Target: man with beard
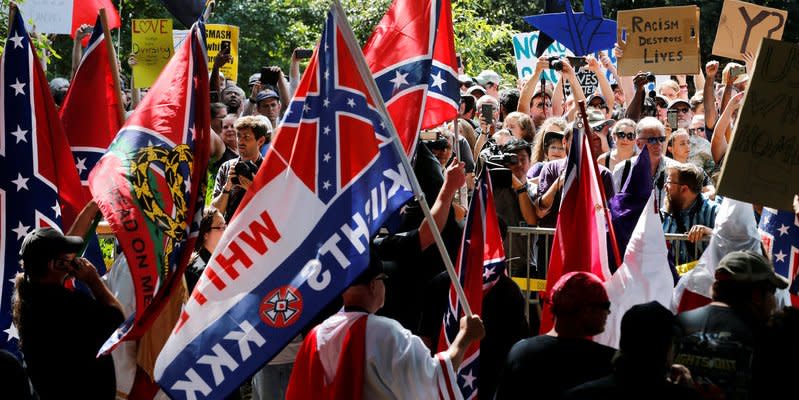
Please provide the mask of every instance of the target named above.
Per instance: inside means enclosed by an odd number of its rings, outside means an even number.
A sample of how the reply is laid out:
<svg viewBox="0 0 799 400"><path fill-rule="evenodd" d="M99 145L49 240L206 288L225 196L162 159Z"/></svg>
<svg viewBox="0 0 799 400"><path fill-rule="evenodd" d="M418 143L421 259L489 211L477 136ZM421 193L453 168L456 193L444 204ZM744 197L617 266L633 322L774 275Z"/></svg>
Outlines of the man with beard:
<svg viewBox="0 0 799 400"><path fill-rule="evenodd" d="M712 234L718 208L718 204L701 195L704 178L704 174L696 165L679 163L667 168L667 176L664 187L666 192L665 203L661 211L664 233L688 233L688 243L674 242L672 250L676 255L678 265L694 260L693 255L703 253L705 245L700 241L704 236ZM699 252L695 253L697 245Z"/></svg>

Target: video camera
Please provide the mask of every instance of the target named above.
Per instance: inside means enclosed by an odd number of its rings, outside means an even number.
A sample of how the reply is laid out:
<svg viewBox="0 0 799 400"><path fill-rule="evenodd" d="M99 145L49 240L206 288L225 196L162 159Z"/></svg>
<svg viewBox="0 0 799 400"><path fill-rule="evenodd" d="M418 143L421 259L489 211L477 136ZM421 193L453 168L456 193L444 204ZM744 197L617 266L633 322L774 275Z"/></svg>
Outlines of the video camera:
<svg viewBox="0 0 799 400"><path fill-rule="evenodd" d="M423 144L431 151L436 150L445 150L452 145L450 143L446 136L440 134L440 132L432 130L434 131L424 131L420 132L420 138Z"/></svg>
<svg viewBox="0 0 799 400"><path fill-rule="evenodd" d="M487 150L480 154L483 160L485 167L491 177L492 185L495 188L507 188L512 187L512 173L509 167L519 163L518 154L506 151L505 146L500 146L492 141L487 145Z"/></svg>

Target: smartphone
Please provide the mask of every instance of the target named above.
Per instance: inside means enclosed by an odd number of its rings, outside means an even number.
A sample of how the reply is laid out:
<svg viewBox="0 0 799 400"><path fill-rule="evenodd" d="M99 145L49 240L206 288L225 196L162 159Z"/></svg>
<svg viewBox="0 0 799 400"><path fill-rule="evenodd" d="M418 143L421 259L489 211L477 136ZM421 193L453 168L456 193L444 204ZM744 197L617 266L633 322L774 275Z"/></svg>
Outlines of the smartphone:
<svg viewBox="0 0 799 400"><path fill-rule="evenodd" d="M672 109L668 109L670 110L667 110L667 122L673 131L677 129L677 120L678 122L677 114L677 110Z"/></svg>
<svg viewBox="0 0 799 400"><path fill-rule="evenodd" d="M296 48L294 53L296 58L299 59L308 59L312 57L313 51L312 49L306 49L298 48L297 50Z"/></svg>
<svg viewBox="0 0 799 400"><path fill-rule="evenodd" d="M220 44L220 52L226 54L230 54L231 48L231 41L229 40L222 40Z"/></svg>
<svg viewBox="0 0 799 400"><path fill-rule="evenodd" d="M735 66L730 69L730 77L733 82L737 79L737 77L745 73L745 67L741 66Z"/></svg>
<svg viewBox="0 0 799 400"><path fill-rule="evenodd" d="M458 55L456 56L457 60L457 66L459 70L463 68L462 59L460 55Z"/></svg>
<svg viewBox="0 0 799 400"><path fill-rule="evenodd" d="M273 87L277 87L277 83L279 78L279 71L274 71L268 67L261 67L261 75L260 80L262 84L272 85Z"/></svg>
<svg viewBox="0 0 799 400"><path fill-rule="evenodd" d="M487 124L489 125L493 124L493 113L494 109L492 104L488 103L484 103L481 107L481 114Z"/></svg>

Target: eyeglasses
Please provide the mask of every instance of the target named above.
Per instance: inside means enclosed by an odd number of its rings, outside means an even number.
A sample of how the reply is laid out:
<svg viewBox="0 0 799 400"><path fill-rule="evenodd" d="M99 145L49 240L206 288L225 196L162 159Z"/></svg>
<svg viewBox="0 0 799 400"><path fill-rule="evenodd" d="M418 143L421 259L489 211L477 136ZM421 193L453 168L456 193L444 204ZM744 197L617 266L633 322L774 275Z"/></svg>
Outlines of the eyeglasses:
<svg viewBox="0 0 799 400"><path fill-rule="evenodd" d="M635 132L624 132L620 131L615 134L619 139L626 139L631 141L635 139L636 135Z"/></svg>
<svg viewBox="0 0 799 400"><path fill-rule="evenodd" d="M678 107L673 109L679 113L686 114L691 110L688 108L682 107Z"/></svg>
<svg viewBox="0 0 799 400"><path fill-rule="evenodd" d="M701 132L703 133L707 130L703 127L698 127L700 128L689 128L688 130L691 135L695 135L697 132Z"/></svg>
<svg viewBox="0 0 799 400"><path fill-rule="evenodd" d="M604 128L610 126L610 124L608 123L604 123L597 126L593 127L592 126L592 130L597 133L601 132Z"/></svg>
<svg viewBox="0 0 799 400"><path fill-rule="evenodd" d="M550 102L540 102L542 103L535 104L534 107L539 109L552 108L552 103Z"/></svg>
<svg viewBox="0 0 799 400"><path fill-rule="evenodd" d="M657 137L639 138L639 140L645 141L649 144L653 145L657 144L661 144L665 142L666 140L666 136L655 136Z"/></svg>

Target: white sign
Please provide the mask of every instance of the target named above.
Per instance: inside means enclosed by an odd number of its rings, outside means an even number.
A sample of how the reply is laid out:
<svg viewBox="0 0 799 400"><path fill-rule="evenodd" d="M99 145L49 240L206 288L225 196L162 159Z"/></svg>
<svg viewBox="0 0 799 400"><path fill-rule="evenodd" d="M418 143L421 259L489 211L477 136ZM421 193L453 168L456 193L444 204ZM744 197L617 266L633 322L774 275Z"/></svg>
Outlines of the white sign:
<svg viewBox="0 0 799 400"><path fill-rule="evenodd" d="M539 35L538 31L520 33L515 35L512 39L517 68L517 75L520 80L529 77L534 71L538 59L535 54L537 44ZM574 56L574 53L556 40L546 50L542 55L550 57L561 57ZM558 82L559 73L552 69L548 69L541 72L546 80L555 84ZM611 49L605 51L614 66L618 65ZM609 82L614 83L615 79L609 71L604 71ZM587 71L581 72L578 71L578 75L583 74L587 79L592 74Z"/></svg>
<svg viewBox="0 0 799 400"><path fill-rule="evenodd" d="M54 34L72 34L73 0L26 0L18 5L27 29L32 32Z"/></svg>

